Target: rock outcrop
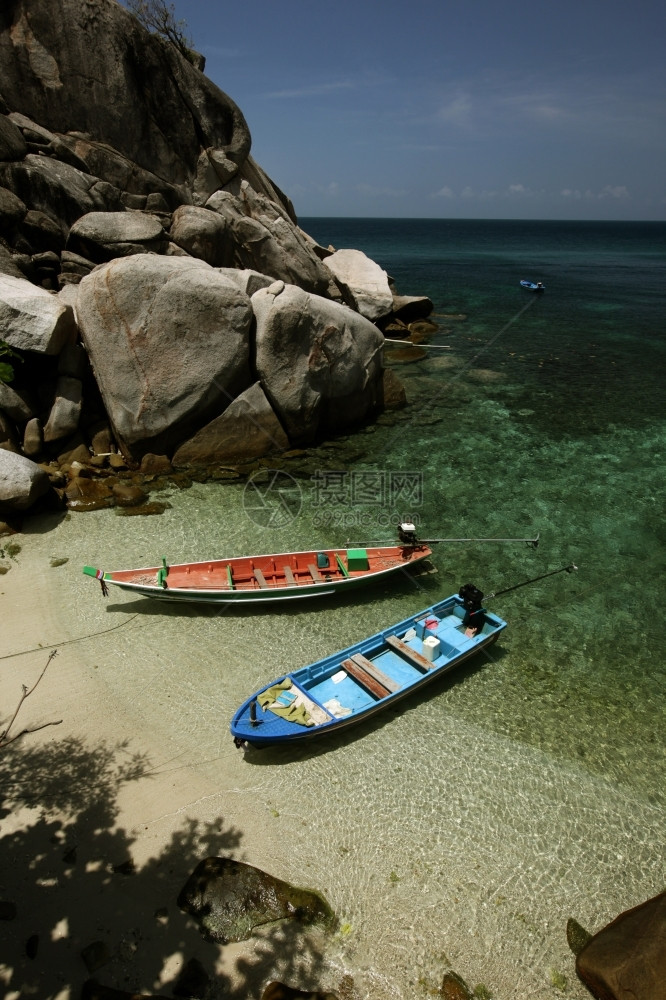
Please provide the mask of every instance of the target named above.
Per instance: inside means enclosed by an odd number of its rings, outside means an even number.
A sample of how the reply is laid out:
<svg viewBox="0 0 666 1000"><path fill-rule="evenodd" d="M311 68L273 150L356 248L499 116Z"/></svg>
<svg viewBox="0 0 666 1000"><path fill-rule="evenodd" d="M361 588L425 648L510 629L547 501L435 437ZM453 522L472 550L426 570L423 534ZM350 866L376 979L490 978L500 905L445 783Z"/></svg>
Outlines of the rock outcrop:
<svg viewBox="0 0 666 1000"><path fill-rule="evenodd" d="M235 102L204 76L195 53L190 60L166 40L147 31L117 0L5 0L0 9L0 347L15 372L0 396L0 443L3 449L53 466L50 476L65 499L58 469L76 460L94 477L120 457L135 470L149 453L165 465L241 463L351 427L381 411L384 401L381 326L399 304L383 269L358 252L325 250L300 229L290 200L252 158L249 128ZM103 450L98 428L106 427Z"/></svg>
<svg viewBox="0 0 666 1000"><path fill-rule="evenodd" d="M278 281L252 295L252 305L256 318L256 368L267 395L292 441L300 445L314 441L318 435L345 430L367 417L381 400L381 384L383 335L373 324L345 306L310 294L295 286Z"/></svg>
<svg viewBox="0 0 666 1000"><path fill-rule="evenodd" d="M231 402L223 413L197 432L193 437L178 448L173 457L173 463L175 467L204 466L216 463L223 455L226 461L244 461L273 452L285 451L289 446L289 440L258 381Z"/></svg>
<svg viewBox="0 0 666 1000"><path fill-rule="evenodd" d="M356 309L361 315L374 322L389 317L393 308L393 297L386 272L377 264L360 251L352 249L341 249L326 257L324 265L350 292Z"/></svg>
<svg viewBox="0 0 666 1000"><path fill-rule="evenodd" d="M225 858L211 857L201 862L193 872L178 896L178 906L197 920L204 937L208 940L224 943L243 940L249 937L254 927L281 919L295 919L305 923L318 923L332 928L335 923L335 916L325 899L314 891L295 887L250 865Z"/></svg>
<svg viewBox="0 0 666 1000"><path fill-rule="evenodd" d="M37 499L45 494L50 487L50 481L46 472L33 462L25 457L4 449L0 447L0 511L5 512L21 511L30 507Z"/></svg>
<svg viewBox="0 0 666 1000"><path fill-rule="evenodd" d="M169 449L199 424L223 409L250 384L249 361L249 335L253 312L248 298L231 282L202 261L186 257L163 257L148 255L112 261L96 270L81 281L77 306L77 316L83 338L118 444L128 457L137 458L147 451Z"/></svg>
<svg viewBox="0 0 666 1000"><path fill-rule="evenodd" d="M24 279L0 274L0 329L3 338L12 348L48 355L57 355L76 335L73 310L45 290Z"/></svg>
<svg viewBox="0 0 666 1000"><path fill-rule="evenodd" d="M576 972L597 1000L666 1000L666 891L621 914L584 944L577 956Z"/></svg>

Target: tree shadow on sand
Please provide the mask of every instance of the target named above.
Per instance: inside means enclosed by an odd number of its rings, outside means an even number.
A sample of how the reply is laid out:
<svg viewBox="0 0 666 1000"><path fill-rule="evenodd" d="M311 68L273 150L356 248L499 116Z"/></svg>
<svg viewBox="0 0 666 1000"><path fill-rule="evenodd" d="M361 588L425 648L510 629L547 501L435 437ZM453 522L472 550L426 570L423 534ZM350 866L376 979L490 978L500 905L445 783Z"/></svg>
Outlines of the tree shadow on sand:
<svg viewBox="0 0 666 1000"><path fill-rule="evenodd" d="M189 875L202 859L209 856L234 856L242 842L242 831L226 825L222 816L210 823L189 818L141 868L135 867L131 851L139 835L117 826L119 792L130 783L150 780L151 763L146 756L132 753L128 742L89 748L73 737L40 741L29 735L0 752L0 848L3 860L0 900L15 904L15 917L3 920L4 955L0 959L0 982L7 997L79 997L83 983L92 976L103 985L132 992L182 995L177 984L184 965L196 958L210 978L201 997L258 998L270 978L317 987L324 959L311 934L297 925L274 924L258 931L250 946L228 946L204 941L192 919L179 910L175 899ZM12 907L4 904L2 916L12 917Z"/></svg>

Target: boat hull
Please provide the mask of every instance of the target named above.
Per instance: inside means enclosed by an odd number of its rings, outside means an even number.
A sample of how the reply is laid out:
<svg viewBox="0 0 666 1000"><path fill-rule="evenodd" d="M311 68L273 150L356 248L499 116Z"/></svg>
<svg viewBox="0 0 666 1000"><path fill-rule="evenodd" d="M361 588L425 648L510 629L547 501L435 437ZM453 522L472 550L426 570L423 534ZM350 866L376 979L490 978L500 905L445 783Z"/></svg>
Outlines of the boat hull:
<svg viewBox="0 0 666 1000"><path fill-rule="evenodd" d="M138 595L164 601L215 604L271 603L326 596L353 590L384 578L401 570L407 570L421 563L433 553L426 545L407 545L283 553L217 560L157 567L107 572L84 566L84 573L101 581L104 586L111 585Z"/></svg>
<svg viewBox="0 0 666 1000"><path fill-rule="evenodd" d="M348 728L368 719L406 697L417 692L496 641L507 622L486 612L483 630L478 635L468 635L464 624L465 612L462 600L455 595L354 645L267 684L243 703L231 720L231 734L238 743L260 748L287 743L308 741ZM280 701L291 697L297 719L293 719L291 705L281 705ZM311 723L306 724L299 706L303 706Z"/></svg>

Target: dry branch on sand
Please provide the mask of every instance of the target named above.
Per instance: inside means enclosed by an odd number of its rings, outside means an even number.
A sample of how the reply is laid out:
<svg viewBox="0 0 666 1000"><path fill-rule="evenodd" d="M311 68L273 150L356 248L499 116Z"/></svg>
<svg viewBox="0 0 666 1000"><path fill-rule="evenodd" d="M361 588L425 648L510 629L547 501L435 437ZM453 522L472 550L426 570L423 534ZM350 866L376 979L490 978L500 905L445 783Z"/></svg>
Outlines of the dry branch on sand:
<svg viewBox="0 0 666 1000"><path fill-rule="evenodd" d="M57 654L57 650L52 650L42 671L34 685L29 689L24 685L22 685L22 695L8 725L4 730L0 732L0 750L14 742L22 736L26 734L38 731L49 726L59 725L63 720L47 722L30 728L26 728L15 734L10 737L10 731L19 713L24 702L34 691L42 679L51 661Z"/></svg>

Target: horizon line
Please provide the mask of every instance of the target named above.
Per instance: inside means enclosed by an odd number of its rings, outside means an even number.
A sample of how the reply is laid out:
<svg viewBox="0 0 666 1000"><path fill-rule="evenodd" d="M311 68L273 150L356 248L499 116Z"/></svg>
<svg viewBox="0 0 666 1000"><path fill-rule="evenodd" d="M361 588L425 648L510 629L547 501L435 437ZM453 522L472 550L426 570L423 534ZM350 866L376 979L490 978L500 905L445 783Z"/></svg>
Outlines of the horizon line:
<svg viewBox="0 0 666 1000"><path fill-rule="evenodd" d="M662 225L666 223L666 219L597 219L593 218L585 219L499 217L453 216L401 216L367 215L313 215L297 213L297 219L359 219L381 221L427 221L458 222L463 221L500 222L542 223L547 222L573 224L571 223L632 224Z"/></svg>

